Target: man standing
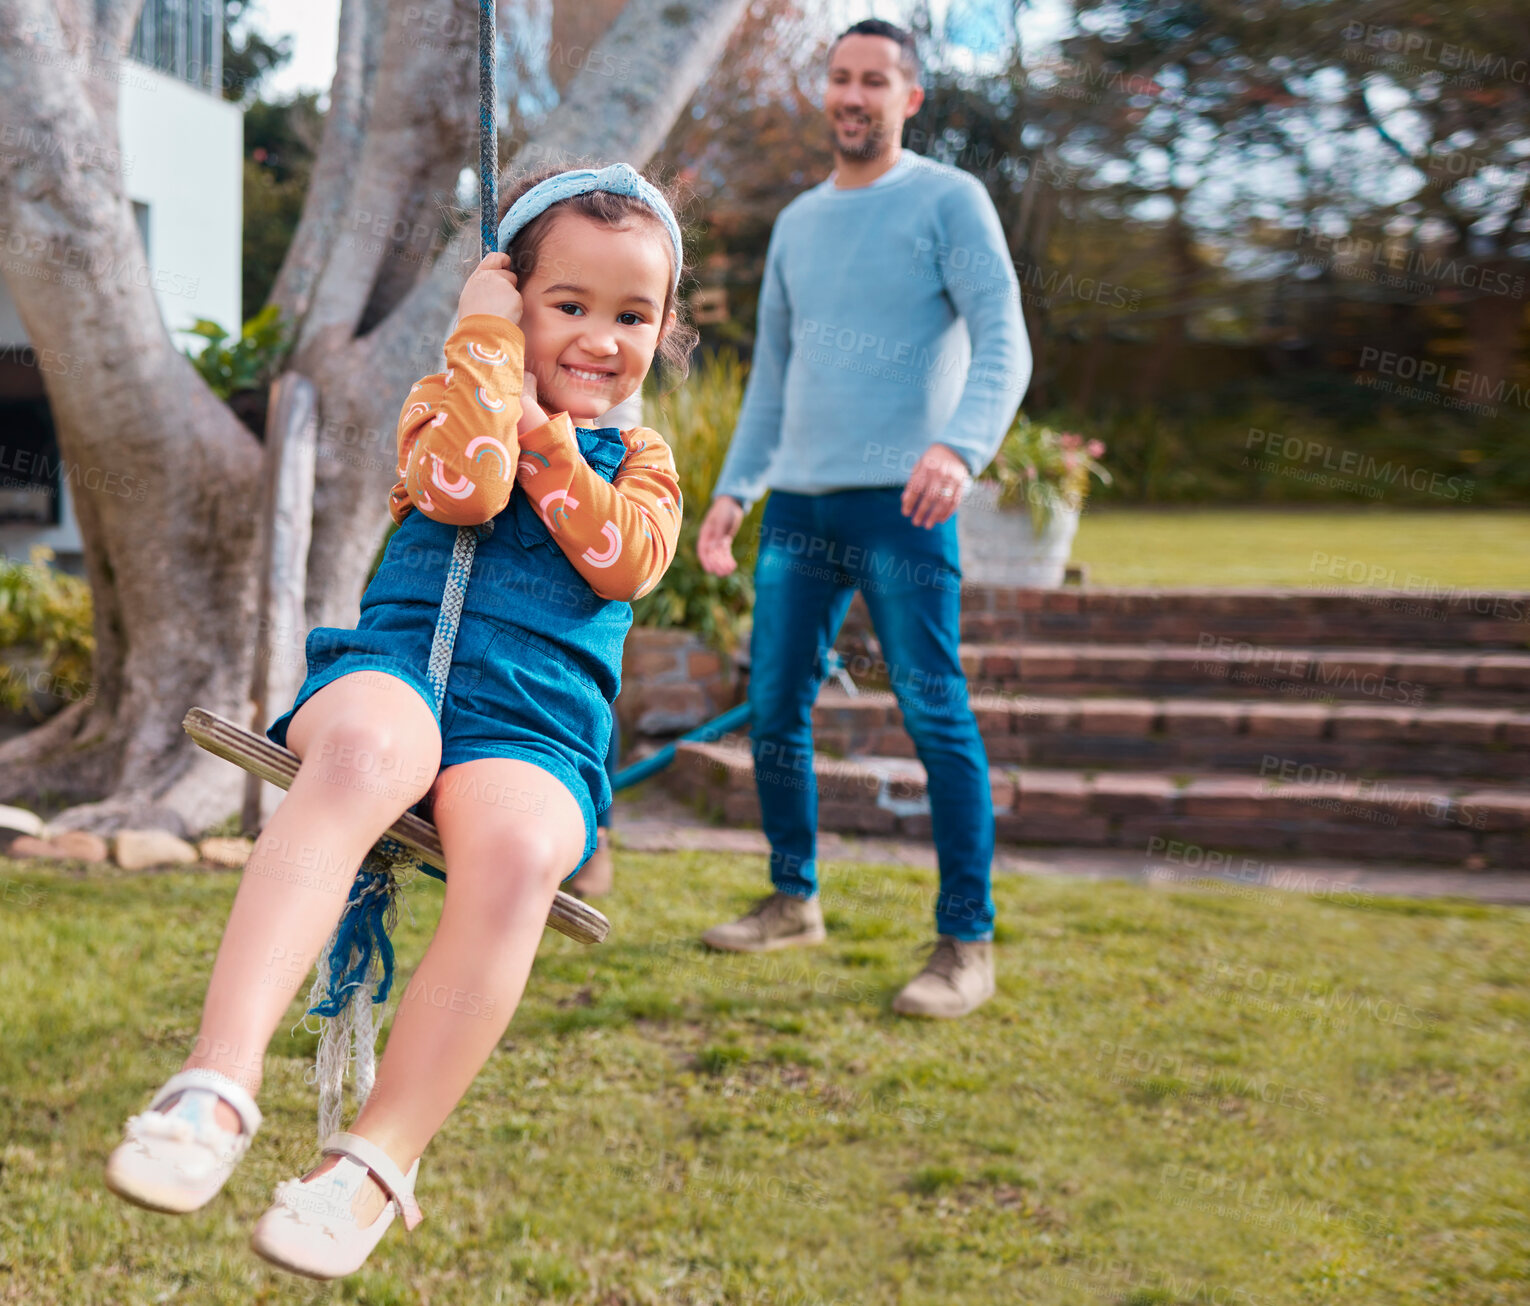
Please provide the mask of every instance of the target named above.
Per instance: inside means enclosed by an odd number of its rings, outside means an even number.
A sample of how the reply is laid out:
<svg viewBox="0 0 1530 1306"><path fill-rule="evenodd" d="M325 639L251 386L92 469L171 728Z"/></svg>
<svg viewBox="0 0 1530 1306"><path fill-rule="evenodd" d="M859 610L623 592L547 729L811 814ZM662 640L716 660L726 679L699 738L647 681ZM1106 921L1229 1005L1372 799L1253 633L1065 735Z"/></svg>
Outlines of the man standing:
<svg viewBox="0 0 1530 1306"><path fill-rule="evenodd" d="M993 457L1018 408L1032 370L1016 277L994 205L974 177L899 148L903 124L923 103L916 47L908 32L879 19L850 27L832 46L824 109L833 135L836 170L779 214L767 250L754 357L738 425L698 540L699 561L714 575L734 571L732 542L747 508L769 487L759 549L751 653L751 746L774 891L742 918L704 933L711 947L750 952L818 943L826 938L815 873L817 794L812 765L811 708L826 672L825 661L856 589L865 597L893 691L926 773L941 883L934 913L939 937L924 969L894 1000L894 1010L907 1014L959 1017L993 995L991 864L994 830L987 761L959 660L960 571L955 514L970 480Z"/></svg>

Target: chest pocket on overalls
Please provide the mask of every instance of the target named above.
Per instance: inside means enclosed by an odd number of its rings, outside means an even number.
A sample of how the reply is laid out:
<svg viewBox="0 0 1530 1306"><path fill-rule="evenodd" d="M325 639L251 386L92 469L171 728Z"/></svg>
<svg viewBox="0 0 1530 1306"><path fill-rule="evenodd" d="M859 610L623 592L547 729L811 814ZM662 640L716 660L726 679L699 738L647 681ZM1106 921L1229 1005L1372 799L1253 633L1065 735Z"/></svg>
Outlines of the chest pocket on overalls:
<svg viewBox="0 0 1530 1306"><path fill-rule="evenodd" d="M613 427L594 431L575 429L580 453L595 471L606 481L612 481L626 453L619 430ZM542 519L526 488L518 482L512 497L517 537L522 545L529 549L540 548L558 550L558 544ZM537 458L536 454L523 450L522 457Z"/></svg>

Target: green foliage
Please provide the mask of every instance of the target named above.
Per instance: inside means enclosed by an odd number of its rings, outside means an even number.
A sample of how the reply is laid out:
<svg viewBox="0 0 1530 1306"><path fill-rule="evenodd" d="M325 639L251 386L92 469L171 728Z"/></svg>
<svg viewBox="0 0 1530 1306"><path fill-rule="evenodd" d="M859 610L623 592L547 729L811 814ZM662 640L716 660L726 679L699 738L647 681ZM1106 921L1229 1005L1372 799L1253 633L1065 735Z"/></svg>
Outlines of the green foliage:
<svg viewBox="0 0 1530 1306"><path fill-rule="evenodd" d="M292 57L293 36L282 36L272 43L246 21L247 11L259 7L250 0L223 0L223 98L234 103L248 103L259 94L261 82L270 74L285 66Z"/></svg>
<svg viewBox="0 0 1530 1306"><path fill-rule="evenodd" d="M317 107L317 92L305 92L287 101L269 102L257 99L244 110L243 221L241 264L241 303L247 308L266 303L298 225L323 128L323 115Z"/></svg>
<svg viewBox="0 0 1530 1306"><path fill-rule="evenodd" d="M183 351L215 394L226 401L235 392L263 388L273 380L290 343L291 323L281 318L278 305L270 304L243 325L240 337L230 345L228 332L210 319L197 318L190 331L209 341L199 354Z"/></svg>
<svg viewBox="0 0 1530 1306"><path fill-rule="evenodd" d="M1112 477L1098 461L1105 449L1103 442L1032 421L1024 413L1018 415L994 459L982 471L979 478L998 482L1000 504L1005 505L1023 501L1028 504L1035 533L1042 535L1059 506L1080 510L1089 493L1091 476L1108 485Z"/></svg>
<svg viewBox="0 0 1530 1306"><path fill-rule="evenodd" d="M1146 503L1320 503L1364 506L1461 508L1466 506L1523 504L1530 496L1530 450L1523 415L1505 414L1468 423L1423 406L1371 411L1356 408L1342 389L1329 400L1308 402L1252 394L1226 397L1228 401L1113 408L1086 418L1073 409L1047 411L1043 419L1058 425L1086 422L1110 447L1113 481L1101 494L1101 500Z"/></svg>
<svg viewBox="0 0 1530 1306"><path fill-rule="evenodd" d="M706 358L682 385L666 394L651 392L647 397L651 417L645 421L665 438L673 452L681 485L683 516L676 556L657 589L634 604L634 624L659 627L682 627L695 631L718 651L732 652L740 640L740 625L753 609L752 571L763 501L754 504L734 540L739 567L727 577L712 576L703 569L695 552L700 526L732 438L742 401L747 369L731 347Z"/></svg>
<svg viewBox="0 0 1530 1306"><path fill-rule="evenodd" d="M34 545L28 564L0 559L0 648L39 652L45 660L41 686L63 698L81 698L88 692L94 647L91 592L87 581L51 568L52 549ZM0 705L11 712L21 710L37 686L22 675L8 669L0 678Z"/></svg>

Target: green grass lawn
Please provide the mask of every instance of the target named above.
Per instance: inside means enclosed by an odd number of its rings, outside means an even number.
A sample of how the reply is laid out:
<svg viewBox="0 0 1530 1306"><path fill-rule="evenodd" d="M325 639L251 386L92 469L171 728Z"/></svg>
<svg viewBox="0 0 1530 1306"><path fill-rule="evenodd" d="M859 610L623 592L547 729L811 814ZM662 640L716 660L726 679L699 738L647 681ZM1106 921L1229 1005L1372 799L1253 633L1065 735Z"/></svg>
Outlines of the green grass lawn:
<svg viewBox="0 0 1530 1306"><path fill-rule="evenodd" d="M124 1121L179 1064L196 1031L207 974L237 882L231 873L125 873L0 861L6 1120L0 1163L0 1300L29 1306L160 1303L561 1303L940 1304L1504 1304L1530 1301L1530 991L1526 911L1447 901L1311 900L1261 891L1001 878L997 998L964 1022L910 1023L888 1012L927 935L930 875L901 867L826 867L827 947L757 957L704 954L696 932L745 905L764 882L761 857L621 855L610 942L590 950L549 933L523 1006L494 1057L420 1164L424 1222L411 1237L397 1224L361 1273L328 1289L272 1270L246 1247L276 1182L316 1162L314 1091L302 1083L315 1038L288 1035L303 1006L296 998L267 1055L263 1129L227 1188L189 1218L143 1212L108 1193L99 1173ZM440 885L417 881L396 935L402 976L414 967L439 914Z"/></svg>
<svg viewBox="0 0 1530 1306"><path fill-rule="evenodd" d="M1530 513L1489 510L1404 511L1400 510L1241 508L1216 511L1190 508L1132 509L1111 506L1085 511L1073 550L1072 561L1088 563L1091 584L1130 586L1227 586L1364 587L1405 590L1421 594L1449 593L1454 589L1530 589Z"/></svg>

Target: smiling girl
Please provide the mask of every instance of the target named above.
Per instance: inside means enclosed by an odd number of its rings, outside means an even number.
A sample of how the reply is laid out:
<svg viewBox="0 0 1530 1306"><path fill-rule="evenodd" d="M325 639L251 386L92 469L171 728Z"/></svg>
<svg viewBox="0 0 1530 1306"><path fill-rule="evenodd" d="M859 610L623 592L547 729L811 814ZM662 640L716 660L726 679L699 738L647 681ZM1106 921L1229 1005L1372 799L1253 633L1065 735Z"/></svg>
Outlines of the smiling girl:
<svg viewBox="0 0 1530 1306"><path fill-rule="evenodd" d="M680 232L667 198L627 165L525 176L503 196L498 247L466 279L443 370L410 388L398 424L398 476L389 504L398 527L364 596L356 629L317 628L307 637L307 677L292 707L266 733L299 756L302 765L248 860L210 980L195 1050L129 1127L107 1168L112 1190L150 1208L184 1213L204 1205L221 1189L261 1122L256 1102L265 1048L292 995L280 978L309 969L335 926L363 855L400 814L424 800L439 832L448 872L440 925L401 999L372 1090L352 1127L325 1142L326 1159L302 1179L284 1180L251 1237L255 1251L286 1270L327 1279L356 1271L398 1213L411 1230L422 1216L412 1194L420 1156L495 1049L522 994L556 889L595 849L597 814L611 802L605 759L632 599L652 590L672 561L683 507L671 451L654 430L592 425L639 388L658 352L682 373L697 333L679 320ZM426 675L457 528L473 525L480 535L440 710Z"/></svg>

